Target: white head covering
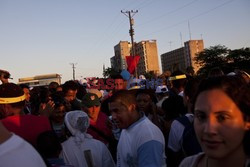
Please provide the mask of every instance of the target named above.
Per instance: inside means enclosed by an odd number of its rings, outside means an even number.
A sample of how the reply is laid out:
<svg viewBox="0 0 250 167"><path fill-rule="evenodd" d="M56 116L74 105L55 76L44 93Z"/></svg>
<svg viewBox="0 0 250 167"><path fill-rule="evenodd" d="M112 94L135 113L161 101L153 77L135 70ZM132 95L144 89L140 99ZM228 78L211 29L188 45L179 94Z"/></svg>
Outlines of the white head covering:
<svg viewBox="0 0 250 167"><path fill-rule="evenodd" d="M168 89L166 85L160 85L158 86L157 87L155 93L164 93L168 92Z"/></svg>
<svg viewBox="0 0 250 167"><path fill-rule="evenodd" d="M65 118L65 122L66 126L71 133L75 139L76 144L81 144L84 140L84 138L92 138L92 136L86 133L87 130L90 124L88 115L84 112L80 110L74 110L76 111L71 111L67 113L66 114L64 120Z"/></svg>

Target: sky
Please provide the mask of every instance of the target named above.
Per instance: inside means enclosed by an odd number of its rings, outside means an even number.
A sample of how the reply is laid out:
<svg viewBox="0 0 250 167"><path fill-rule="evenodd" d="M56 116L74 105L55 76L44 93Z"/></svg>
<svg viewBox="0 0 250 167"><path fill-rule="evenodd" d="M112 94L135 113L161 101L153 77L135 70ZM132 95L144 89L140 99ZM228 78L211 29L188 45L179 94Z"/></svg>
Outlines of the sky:
<svg viewBox="0 0 250 167"><path fill-rule="evenodd" d="M180 48L182 44L190 39L203 39L206 48L220 44L232 49L238 49L244 47L250 47L250 0L0 0L0 69L8 70L13 78L12 82L18 82L18 78L29 77L46 74L57 73L62 76L62 83L73 78L73 72L72 63L75 63L75 76L77 80L86 77L102 77L103 66L110 67L110 59L114 54L114 46L121 41L130 41L129 30L129 19L121 11L139 10L134 15L134 26L135 34L134 38L136 42L144 40L157 40L159 62L160 64L160 55L174 49Z"/></svg>

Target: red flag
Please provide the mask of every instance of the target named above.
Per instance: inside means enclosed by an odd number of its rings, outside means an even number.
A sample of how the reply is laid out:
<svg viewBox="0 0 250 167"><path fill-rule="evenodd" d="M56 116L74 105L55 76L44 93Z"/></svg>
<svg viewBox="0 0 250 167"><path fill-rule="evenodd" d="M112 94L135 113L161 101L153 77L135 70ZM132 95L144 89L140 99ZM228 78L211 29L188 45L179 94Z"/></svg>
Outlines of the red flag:
<svg viewBox="0 0 250 167"><path fill-rule="evenodd" d="M128 70L130 74L134 74L135 70L135 68L136 68L140 58L140 56L126 56L126 60L128 68Z"/></svg>

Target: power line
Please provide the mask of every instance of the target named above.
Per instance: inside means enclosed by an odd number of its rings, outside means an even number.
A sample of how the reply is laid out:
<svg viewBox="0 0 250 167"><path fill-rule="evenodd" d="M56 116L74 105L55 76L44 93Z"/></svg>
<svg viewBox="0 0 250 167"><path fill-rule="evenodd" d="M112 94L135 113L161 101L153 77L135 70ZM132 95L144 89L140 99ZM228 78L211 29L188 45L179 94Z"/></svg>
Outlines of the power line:
<svg viewBox="0 0 250 167"><path fill-rule="evenodd" d="M172 28L176 26L187 22L188 21L192 20L196 18L209 13L215 10L228 4L236 0L231 0L229 1L228 1L213 8L203 12L199 14L189 18L181 21L172 25L170 25L161 29L148 34L142 36L147 36L157 33L164 31L167 29Z"/></svg>
<svg viewBox="0 0 250 167"><path fill-rule="evenodd" d="M175 9L164 14L149 20L150 21L147 21L143 23L138 25L139 26L141 26L149 23L154 22L160 19L161 18L176 12L186 7L191 5L197 1L199 0L194 0L192 1L191 2L184 5Z"/></svg>
<svg viewBox="0 0 250 167"><path fill-rule="evenodd" d="M139 10L141 10L143 8L151 4L154 2L156 2L155 0L152 0L147 2L147 1L144 1L144 3L142 3L137 6L135 8ZM158 2L158 1L157 1Z"/></svg>

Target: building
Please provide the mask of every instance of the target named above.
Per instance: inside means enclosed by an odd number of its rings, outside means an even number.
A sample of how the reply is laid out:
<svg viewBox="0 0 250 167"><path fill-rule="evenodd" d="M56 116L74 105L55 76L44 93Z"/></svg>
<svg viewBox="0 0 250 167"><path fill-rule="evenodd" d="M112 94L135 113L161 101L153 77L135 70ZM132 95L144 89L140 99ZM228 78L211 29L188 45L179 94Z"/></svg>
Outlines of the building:
<svg viewBox="0 0 250 167"><path fill-rule="evenodd" d="M162 71L164 72L168 70L170 71L174 71L178 69L184 71L186 68L186 66L184 54L184 47L183 47L176 49L169 52L165 53L161 55Z"/></svg>
<svg viewBox="0 0 250 167"><path fill-rule="evenodd" d="M125 57L130 55L130 53L132 46L130 42L126 41L120 41L114 48L114 54L115 54L114 56L110 58L111 64L111 68L115 69L116 71L120 71L124 69L127 69L126 59L127 58Z"/></svg>
<svg viewBox="0 0 250 167"><path fill-rule="evenodd" d="M203 40L189 40L184 43L185 55L186 61L185 59L186 67L192 66L193 67L195 72L197 72L199 69L200 68L199 65L195 64L194 57L195 59L195 56L204 50L204 44Z"/></svg>
<svg viewBox="0 0 250 167"><path fill-rule="evenodd" d="M140 56L140 60L137 67L137 75L144 74L151 71L155 73L155 74L159 74L160 71L159 68L158 54L156 40L146 40L136 43L135 44L135 55L139 55ZM131 55L132 50L132 46L130 42L126 41L120 41L114 48L115 55L114 56L110 58L111 66L111 68L115 69L117 71L125 69L127 69L126 59L126 55L127 56Z"/></svg>
<svg viewBox="0 0 250 167"><path fill-rule="evenodd" d="M158 54L156 40L148 40L146 41L142 41L138 43L136 43L135 51L136 55L139 55L140 57L137 70L138 75L143 74L150 72L152 72L157 75L160 74L159 63L158 58Z"/></svg>
<svg viewBox="0 0 250 167"><path fill-rule="evenodd" d="M173 71L177 70L186 71L187 67L188 67L192 66L195 72L199 71L199 67L196 63L195 65L194 57L199 53L204 50L204 45L203 40L189 40L184 43L184 47L179 48L169 52L162 54L161 57L162 68L163 72L167 71L168 70Z"/></svg>
<svg viewBox="0 0 250 167"><path fill-rule="evenodd" d="M26 84L31 87L40 86L46 86L50 84L52 82L57 82L60 86L61 82L61 76L58 74L48 74L44 75L38 75L33 77L19 78L18 81L20 81L16 84Z"/></svg>

